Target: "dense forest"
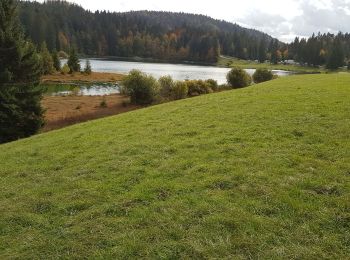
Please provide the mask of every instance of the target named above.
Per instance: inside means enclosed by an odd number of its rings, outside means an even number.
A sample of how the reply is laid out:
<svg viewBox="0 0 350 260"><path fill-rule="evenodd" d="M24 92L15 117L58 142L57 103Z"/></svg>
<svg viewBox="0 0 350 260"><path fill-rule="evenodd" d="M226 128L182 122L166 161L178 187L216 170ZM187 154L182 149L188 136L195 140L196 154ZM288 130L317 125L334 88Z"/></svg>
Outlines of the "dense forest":
<svg viewBox="0 0 350 260"><path fill-rule="evenodd" d="M57 50L68 51L73 45L80 54L104 56L135 57L134 56L167 60L185 60L207 62L215 62L219 54L234 56L239 58L255 60L269 52L268 48L271 44L273 38L259 31L243 28L238 25L210 18L206 16L181 13L142 11L122 13L112 13L104 11L90 12L77 5L61 1L48 1L44 4L33 2L19 2L19 13L26 35L39 46L45 41L50 51Z"/></svg>

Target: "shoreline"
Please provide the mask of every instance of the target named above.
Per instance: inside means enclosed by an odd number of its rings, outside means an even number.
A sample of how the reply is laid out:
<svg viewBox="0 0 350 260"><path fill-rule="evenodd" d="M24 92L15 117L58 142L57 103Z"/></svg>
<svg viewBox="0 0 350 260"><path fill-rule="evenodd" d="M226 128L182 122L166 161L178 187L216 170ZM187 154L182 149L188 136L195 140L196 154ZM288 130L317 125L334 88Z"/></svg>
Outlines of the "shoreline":
<svg viewBox="0 0 350 260"><path fill-rule="evenodd" d="M183 61L177 60L167 60L151 58L135 57L128 57L108 56L99 56L101 57L95 56L80 56L80 59L87 59L104 60L117 61L138 62L148 63L153 64L151 63L170 64L177 64L188 65L209 66L218 66L217 62L206 62L186 60L181 60Z"/></svg>
<svg viewBox="0 0 350 260"><path fill-rule="evenodd" d="M97 72L93 72L89 75L87 75L83 73L65 74L57 73L50 75L46 75L41 78L41 84L88 84L107 83L107 84L120 82L123 79L125 75L120 73L113 73Z"/></svg>

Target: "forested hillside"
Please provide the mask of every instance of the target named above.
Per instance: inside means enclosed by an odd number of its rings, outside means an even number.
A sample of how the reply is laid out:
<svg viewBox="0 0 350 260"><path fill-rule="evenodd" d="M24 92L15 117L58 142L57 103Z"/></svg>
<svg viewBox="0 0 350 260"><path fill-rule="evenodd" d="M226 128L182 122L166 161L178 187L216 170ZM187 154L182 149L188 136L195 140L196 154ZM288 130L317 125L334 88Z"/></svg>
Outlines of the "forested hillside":
<svg viewBox="0 0 350 260"><path fill-rule="evenodd" d="M228 55L244 59L257 59L267 53L271 47L276 45L271 37L259 31L243 28L238 25L213 19L202 15L179 13L144 11L122 13L98 12L93 13L77 5L61 1L49 1L43 4L32 2L19 2L20 19L25 29L25 33L38 45L46 41L49 50L62 50L67 51L73 46L77 48L79 53L88 55L111 56L130 57L134 56L154 58L168 60L187 60L209 62L215 62L219 54Z"/></svg>

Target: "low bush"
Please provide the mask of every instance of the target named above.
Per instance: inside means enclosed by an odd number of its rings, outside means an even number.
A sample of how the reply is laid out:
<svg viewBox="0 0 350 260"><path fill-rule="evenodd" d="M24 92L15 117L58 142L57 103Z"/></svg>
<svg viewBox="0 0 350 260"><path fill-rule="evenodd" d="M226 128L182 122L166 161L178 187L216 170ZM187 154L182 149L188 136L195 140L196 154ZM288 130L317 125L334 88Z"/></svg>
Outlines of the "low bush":
<svg viewBox="0 0 350 260"><path fill-rule="evenodd" d="M171 76L164 76L160 78L159 77L158 83L159 81L160 89L160 93L163 98L168 99L171 97L171 93L174 86L174 82Z"/></svg>
<svg viewBox="0 0 350 260"><path fill-rule="evenodd" d="M212 79L209 79L205 81L214 92L218 90L219 86L217 81Z"/></svg>
<svg viewBox="0 0 350 260"><path fill-rule="evenodd" d="M186 83L182 81L176 81L174 84L172 89L171 92L172 99L176 100L180 99L183 99L187 97L188 93L188 88Z"/></svg>
<svg viewBox="0 0 350 260"><path fill-rule="evenodd" d="M213 91L208 83L202 80L188 80L190 81L185 81L186 84L188 89L188 95L191 96L197 96L203 94L207 94L213 92Z"/></svg>
<svg viewBox="0 0 350 260"><path fill-rule="evenodd" d="M218 87L218 91L230 90L231 88L231 86L227 84L220 84Z"/></svg>
<svg viewBox="0 0 350 260"><path fill-rule="evenodd" d="M267 81L272 80L274 76L271 70L270 70L263 68L258 68L253 75L253 81L256 83L261 83Z"/></svg>
<svg viewBox="0 0 350 260"><path fill-rule="evenodd" d="M121 92L131 97L130 98L132 103L140 105L146 105L150 104L154 102L158 99L159 95L159 91L160 89L158 81L153 77L145 74L138 70L133 70L122 80L122 88L123 88Z"/></svg>
<svg viewBox="0 0 350 260"><path fill-rule="evenodd" d="M250 85L252 81L251 76L244 70L238 67L235 67L234 69L233 67L227 75L227 81L231 88L241 88L246 87Z"/></svg>
<svg viewBox="0 0 350 260"><path fill-rule="evenodd" d="M64 64L64 65L61 69L61 74L65 74L64 75L69 73L70 72L70 68L69 68L68 64Z"/></svg>
<svg viewBox="0 0 350 260"><path fill-rule="evenodd" d="M107 108L108 107L107 102L105 97L103 97L102 101L100 103L100 107L103 108Z"/></svg>
<svg viewBox="0 0 350 260"><path fill-rule="evenodd" d="M91 64L89 60L86 60L85 66L84 69L84 74L87 75L91 75L92 73L92 69Z"/></svg>

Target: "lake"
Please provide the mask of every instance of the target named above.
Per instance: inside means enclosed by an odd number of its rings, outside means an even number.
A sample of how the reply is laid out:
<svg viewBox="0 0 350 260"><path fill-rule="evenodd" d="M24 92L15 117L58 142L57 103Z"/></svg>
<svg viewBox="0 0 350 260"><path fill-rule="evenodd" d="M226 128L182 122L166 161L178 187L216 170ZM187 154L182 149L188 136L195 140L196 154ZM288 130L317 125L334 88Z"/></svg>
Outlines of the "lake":
<svg viewBox="0 0 350 260"><path fill-rule="evenodd" d="M143 72L158 78L162 76L169 75L176 80L185 80L200 79L204 80L209 79L214 79L220 84L226 83L226 75L230 69L228 68L223 68L212 66L206 66L183 64L155 63L135 62L115 60L97 59L89 59L92 67L92 70L96 72L103 72L127 74L130 70L137 69ZM91 86L82 86L78 94L85 95L104 95L118 93L118 86L104 85L95 85ZM67 86L59 91L55 91L51 88L49 92L53 95L62 95L72 93L72 87ZM291 72L278 70L274 70L273 73L279 76L286 76L291 74ZM255 71L255 69L245 69L251 76ZM82 69L85 65L86 59L80 59ZM61 60L62 65L67 62L67 60Z"/></svg>
<svg viewBox="0 0 350 260"><path fill-rule="evenodd" d="M90 59L91 64L93 71L100 72L104 72L119 73L126 74L133 69L137 69L143 72L158 78L162 76L169 75L175 80L198 79L206 80L207 79L212 79L217 80L220 85L226 83L226 75L230 69L228 68L223 68L212 66L205 66L195 65L179 64L157 63L134 62L126 61L109 60L101 59ZM285 76L291 73L286 71L275 70L273 73L280 76ZM246 70L251 76L255 71L255 69L248 69ZM81 62L81 66L84 67L86 60L82 59Z"/></svg>
<svg viewBox="0 0 350 260"><path fill-rule="evenodd" d="M119 88L117 83L115 84L100 84L84 85L62 84L52 84L45 86L46 89L45 94L49 96L63 96L73 94L77 95L90 96L99 96L115 94L119 93Z"/></svg>

